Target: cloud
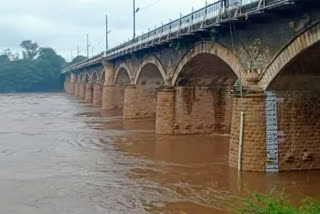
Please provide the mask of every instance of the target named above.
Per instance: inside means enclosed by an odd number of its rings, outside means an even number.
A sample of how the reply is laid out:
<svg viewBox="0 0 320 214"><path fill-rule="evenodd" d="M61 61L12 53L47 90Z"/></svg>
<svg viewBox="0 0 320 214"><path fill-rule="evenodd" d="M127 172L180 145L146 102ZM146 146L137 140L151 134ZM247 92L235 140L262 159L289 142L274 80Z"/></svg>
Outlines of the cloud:
<svg viewBox="0 0 320 214"><path fill-rule="evenodd" d="M51 47L66 58L70 60L71 51L76 55L77 44L80 46L81 54L85 55L86 34L88 33L90 41L96 54L104 50L105 44L105 15L108 14L109 20L109 26L111 31L109 45L112 47L132 37L132 0L32 0L10 0L1 3L0 14L0 50L9 48L15 51L19 51L19 45L23 40L30 39L38 43L40 46ZM137 33L140 34L156 26L160 26L161 22L166 23L171 19L177 19L180 13L186 14L190 12L192 7L196 8L200 8L205 5L205 0L136 0L136 5L142 9L137 13Z"/></svg>

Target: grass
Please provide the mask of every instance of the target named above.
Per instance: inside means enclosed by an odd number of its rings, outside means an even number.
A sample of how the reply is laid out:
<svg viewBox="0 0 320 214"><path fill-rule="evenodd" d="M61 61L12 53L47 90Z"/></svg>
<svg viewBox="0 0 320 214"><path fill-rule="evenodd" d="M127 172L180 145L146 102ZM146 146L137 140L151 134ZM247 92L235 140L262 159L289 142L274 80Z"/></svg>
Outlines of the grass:
<svg viewBox="0 0 320 214"><path fill-rule="evenodd" d="M320 202L310 198L306 198L306 199L302 201L300 207L296 207L292 205L288 199L284 194L280 194L280 196L275 196L272 192L268 194L253 193L247 198L242 200L240 208L236 210L236 213L243 214L320 214Z"/></svg>

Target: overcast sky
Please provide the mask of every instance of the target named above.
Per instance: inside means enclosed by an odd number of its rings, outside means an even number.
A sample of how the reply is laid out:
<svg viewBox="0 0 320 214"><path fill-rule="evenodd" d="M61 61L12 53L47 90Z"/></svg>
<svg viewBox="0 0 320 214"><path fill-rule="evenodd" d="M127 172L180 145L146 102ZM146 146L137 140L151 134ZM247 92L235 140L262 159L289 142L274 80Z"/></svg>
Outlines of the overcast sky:
<svg viewBox="0 0 320 214"><path fill-rule="evenodd" d="M30 39L36 42L42 47L52 47L69 61L72 53L76 56L77 45L79 45L81 54L86 56L86 35L88 32L90 42L93 47L94 55L104 50L105 44L105 15L108 14L109 18L109 27L112 32L109 37L109 46L112 47L132 37L132 0L2 0L0 10L0 51L9 48L15 52L19 52L19 45L23 40ZM155 26L159 26L161 22L166 23L171 19L178 18L180 13L185 14L191 12L192 8L198 9L205 5L205 0L136 0L136 6L142 8L137 15L137 33L140 34ZM209 3L215 0L208 0Z"/></svg>

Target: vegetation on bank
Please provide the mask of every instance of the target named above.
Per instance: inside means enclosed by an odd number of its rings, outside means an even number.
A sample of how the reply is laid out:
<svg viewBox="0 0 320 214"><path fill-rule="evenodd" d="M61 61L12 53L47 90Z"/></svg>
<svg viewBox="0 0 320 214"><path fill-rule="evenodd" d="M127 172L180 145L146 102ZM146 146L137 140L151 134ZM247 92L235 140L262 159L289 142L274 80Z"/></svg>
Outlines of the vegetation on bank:
<svg viewBox="0 0 320 214"><path fill-rule="evenodd" d="M246 199L242 200L239 210L238 208L235 213L244 214L320 214L320 202L310 198L306 198L306 199L302 201L300 207L296 207L291 204L285 195L281 194L280 196L276 196L272 193L266 194L253 193L251 196Z"/></svg>
<svg viewBox="0 0 320 214"><path fill-rule="evenodd" d="M63 78L61 75L61 69L65 66L78 62L84 59L82 56L76 57L71 63L67 64L64 58L56 53L53 48L39 47L37 43L35 43L30 40L26 40L21 43L20 47L23 49L21 58L16 54L12 53L9 49L3 51L0 55L0 92L30 92L53 91L61 90L63 86Z"/></svg>

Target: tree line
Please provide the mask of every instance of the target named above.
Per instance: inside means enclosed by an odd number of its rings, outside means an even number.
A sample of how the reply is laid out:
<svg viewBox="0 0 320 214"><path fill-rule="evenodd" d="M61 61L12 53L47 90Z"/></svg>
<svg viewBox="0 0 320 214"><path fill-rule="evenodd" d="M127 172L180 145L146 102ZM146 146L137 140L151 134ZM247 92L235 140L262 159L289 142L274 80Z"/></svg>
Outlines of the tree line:
<svg viewBox="0 0 320 214"><path fill-rule="evenodd" d="M82 56L75 57L71 63L67 63L64 58L56 53L54 49L45 47L41 47L36 43L29 40L25 40L19 45L23 50L21 59L18 54L13 53L9 49L5 50L0 53L0 92L4 93L11 92L34 92L57 91L62 90L63 86L63 77L61 73L62 68L71 64L76 63L86 58Z"/></svg>

